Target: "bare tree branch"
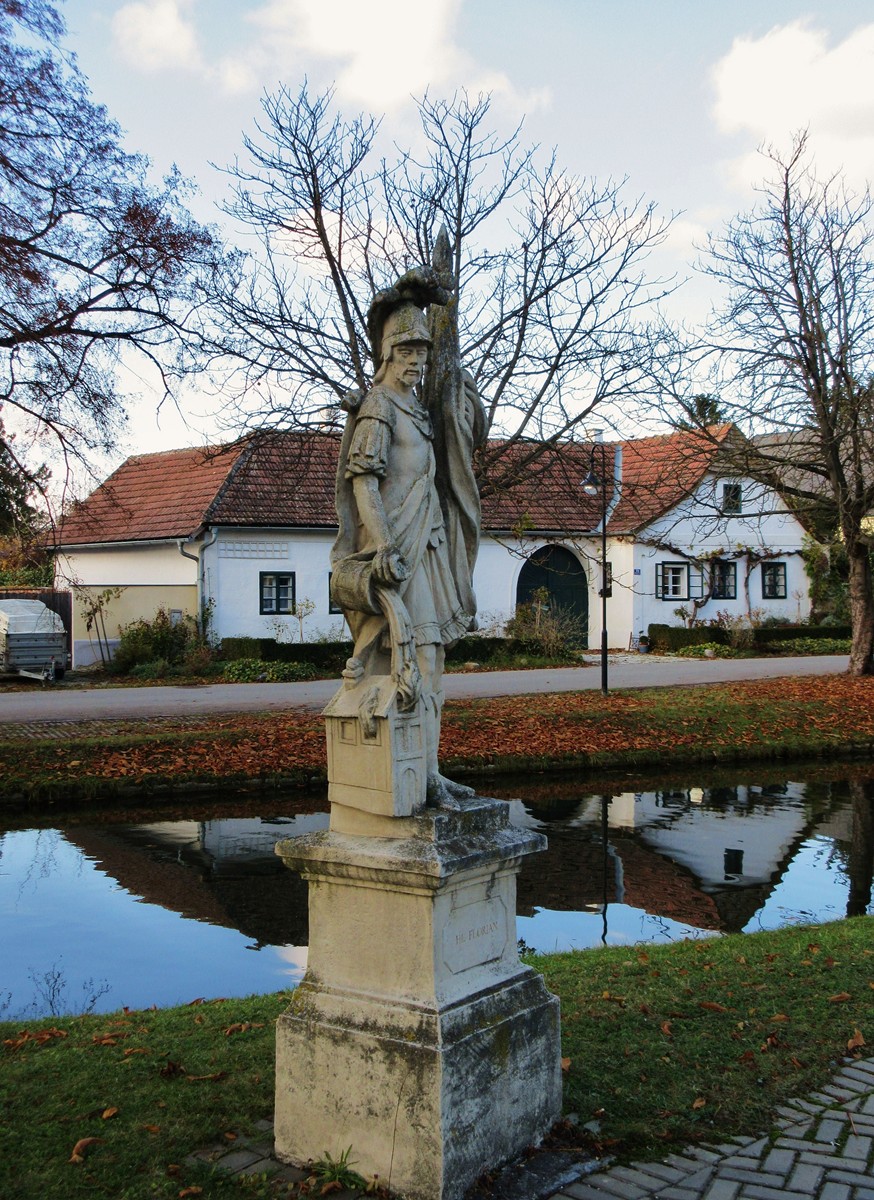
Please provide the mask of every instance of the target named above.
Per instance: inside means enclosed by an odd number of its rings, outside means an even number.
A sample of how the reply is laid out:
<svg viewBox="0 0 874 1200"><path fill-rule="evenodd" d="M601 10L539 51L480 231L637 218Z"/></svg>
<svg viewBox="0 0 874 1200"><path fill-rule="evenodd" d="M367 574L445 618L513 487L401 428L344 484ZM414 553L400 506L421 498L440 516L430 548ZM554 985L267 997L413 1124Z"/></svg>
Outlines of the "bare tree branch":
<svg viewBox="0 0 874 1200"><path fill-rule="evenodd" d="M781 490L799 516L823 538L839 533L849 560L849 596L853 630L850 671L857 674L874 672L874 615L868 515L874 505L874 232L871 193L852 194L840 176L819 179L810 162L806 134L799 134L787 156L766 150L773 178L762 186L758 205L709 239L703 271L726 288L727 298L706 336L695 342L663 328L660 358L662 393L677 401L689 416L703 376L725 419L731 420L753 439L736 456L738 470Z"/></svg>

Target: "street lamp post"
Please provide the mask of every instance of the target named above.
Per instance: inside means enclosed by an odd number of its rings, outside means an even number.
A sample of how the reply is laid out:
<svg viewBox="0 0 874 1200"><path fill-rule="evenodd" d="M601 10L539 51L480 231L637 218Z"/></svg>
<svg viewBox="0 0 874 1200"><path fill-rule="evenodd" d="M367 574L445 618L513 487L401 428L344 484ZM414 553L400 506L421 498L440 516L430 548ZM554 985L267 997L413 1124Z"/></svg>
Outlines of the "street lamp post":
<svg viewBox="0 0 874 1200"><path fill-rule="evenodd" d="M606 446L601 442L601 464L600 477L595 468L595 447L592 448L590 470L580 484L587 495L594 496L600 494L601 502L601 520L600 524L601 546L601 586L598 593L601 598L601 690L603 695L608 695L608 643L607 620L607 599L611 591L607 560L607 493Z"/></svg>

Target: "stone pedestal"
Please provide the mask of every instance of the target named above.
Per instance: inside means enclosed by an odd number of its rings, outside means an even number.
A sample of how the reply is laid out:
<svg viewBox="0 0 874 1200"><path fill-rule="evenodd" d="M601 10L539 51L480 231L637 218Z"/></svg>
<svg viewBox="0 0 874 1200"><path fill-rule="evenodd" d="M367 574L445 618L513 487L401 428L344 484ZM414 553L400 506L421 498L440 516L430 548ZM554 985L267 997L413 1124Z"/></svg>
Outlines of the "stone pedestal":
<svg viewBox="0 0 874 1200"><path fill-rule="evenodd" d="M465 801L461 812L432 811L405 818L339 808L328 832L281 842L276 851L309 881L311 940L307 973L277 1027L276 1153L283 1161L301 1163L329 1152L335 1157L351 1146L356 1169L413 1200L456 1200L483 1171L507 1161L544 1134L561 1113L559 1001L547 992L541 977L518 961L515 921L516 872L522 857L546 846L541 835L509 826L505 802L477 799Z"/></svg>

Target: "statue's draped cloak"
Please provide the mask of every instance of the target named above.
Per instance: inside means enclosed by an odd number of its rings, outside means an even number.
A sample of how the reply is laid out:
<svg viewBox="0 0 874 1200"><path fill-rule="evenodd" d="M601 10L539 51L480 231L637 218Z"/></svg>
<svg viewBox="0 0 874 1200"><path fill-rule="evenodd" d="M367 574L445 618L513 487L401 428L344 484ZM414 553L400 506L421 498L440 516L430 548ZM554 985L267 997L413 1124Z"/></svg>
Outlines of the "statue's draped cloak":
<svg viewBox="0 0 874 1200"><path fill-rule="evenodd" d="M458 296L450 295L445 303L432 304L429 310L431 345L428 368L423 386L423 399L433 421L438 490L446 524L450 562L463 606L474 624L476 602L472 582L481 526L481 506L473 465L473 453L486 439L486 416L472 376L461 367L457 314ZM435 254L444 256L444 270L448 268L448 243L440 249L439 243Z"/></svg>
<svg viewBox="0 0 874 1200"><path fill-rule="evenodd" d="M355 642L354 655L361 660L378 648L385 648L386 621L372 578L372 566L377 546L366 531L355 501L353 481L356 476L371 475L377 479L393 544L409 566L409 576L396 590L408 613L415 643L450 645L467 631L473 622L475 610L470 574L473 559L462 553L463 565L459 572L457 546L466 544L461 517L452 503L442 506L435 479L434 433L429 415L415 396L403 398L381 384L371 390L357 410L349 413L341 446L336 497L339 532L332 551L332 595L343 608ZM449 470L463 469L453 460ZM468 458L466 470L473 478ZM442 445L437 452L444 458Z"/></svg>

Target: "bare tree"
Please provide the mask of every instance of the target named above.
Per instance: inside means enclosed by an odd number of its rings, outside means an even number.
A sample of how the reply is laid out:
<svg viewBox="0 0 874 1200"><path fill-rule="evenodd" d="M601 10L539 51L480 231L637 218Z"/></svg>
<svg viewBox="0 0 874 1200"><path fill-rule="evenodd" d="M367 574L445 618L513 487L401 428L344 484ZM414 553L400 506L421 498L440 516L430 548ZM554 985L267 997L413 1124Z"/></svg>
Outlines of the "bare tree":
<svg viewBox="0 0 874 1200"><path fill-rule="evenodd" d="M218 350L229 351L235 395L227 414L229 425L271 428L326 421L325 408L338 403L348 389L366 387L370 368L365 316L371 296L416 263L430 262L439 230L446 227L459 304L461 355L486 401L491 435L526 451L513 457L513 474L534 466L544 447L577 435L598 408L621 396L627 403L642 381L649 344L638 333L639 312L665 292L664 284L646 280L643 264L667 227L649 204L623 200L623 184L576 179L521 144L519 128L502 138L489 129L489 99L461 94L446 102L426 97L418 103L424 147L420 155L400 150L394 162L376 159L377 120L361 117L347 123L334 113L331 92L313 98L305 86L295 95L285 88L264 98L256 135L244 139L245 157L230 168L236 196L228 211L257 242L259 251L240 264L233 286L222 296ZM489 487L503 487L499 446L487 450Z"/></svg>
<svg viewBox="0 0 874 1200"><path fill-rule="evenodd" d="M838 532L849 561L849 603L853 632L849 672L866 675L874 670L874 599L870 556L871 536L866 521L874 503L874 231L870 193L853 194L840 175L819 179L811 165L805 134L797 136L788 156L767 150L773 177L760 188L760 202L709 240L702 270L727 288L727 299L704 336L692 341L674 338L673 376L659 375L663 391L679 402L678 422L698 426L701 365L709 365L709 386L718 393L720 416L735 423L752 441L735 445L734 469L780 490L790 508L810 527ZM669 357L663 352L658 359L662 369Z"/></svg>
<svg viewBox="0 0 874 1200"><path fill-rule="evenodd" d="M39 471L28 462L26 433L42 444L48 434L65 456L83 459L90 450L111 448L124 415L124 398L118 391L117 369L121 355L131 351L155 366L168 392L174 379L195 365L186 327L221 259L215 235L192 220L184 205L188 185L175 173L157 188L146 182L147 160L122 150L120 129L94 101L74 59L59 47L64 24L50 0L0 0L0 410L20 434L16 442L0 439L0 449L28 485L40 485Z"/></svg>

